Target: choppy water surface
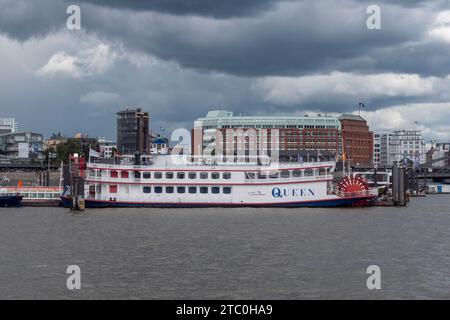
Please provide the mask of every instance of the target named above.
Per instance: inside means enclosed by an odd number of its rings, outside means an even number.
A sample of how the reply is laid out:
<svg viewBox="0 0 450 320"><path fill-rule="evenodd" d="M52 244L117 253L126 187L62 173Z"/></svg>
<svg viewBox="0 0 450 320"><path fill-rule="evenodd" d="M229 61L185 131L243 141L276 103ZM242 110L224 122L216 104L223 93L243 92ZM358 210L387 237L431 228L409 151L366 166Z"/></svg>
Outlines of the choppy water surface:
<svg viewBox="0 0 450 320"><path fill-rule="evenodd" d="M360 298L378 299L395 298L450 298L450 196L438 195L413 200L407 208L297 209L113 209L89 210L78 215L61 208L0 208L0 299L31 299L72 298L87 299L130 299L261 299ZM82 289L78 291L69 291L66 286L66 269L68 265L80 265ZM377 264L381 269L381 290L368 290L366 286L366 267Z"/></svg>

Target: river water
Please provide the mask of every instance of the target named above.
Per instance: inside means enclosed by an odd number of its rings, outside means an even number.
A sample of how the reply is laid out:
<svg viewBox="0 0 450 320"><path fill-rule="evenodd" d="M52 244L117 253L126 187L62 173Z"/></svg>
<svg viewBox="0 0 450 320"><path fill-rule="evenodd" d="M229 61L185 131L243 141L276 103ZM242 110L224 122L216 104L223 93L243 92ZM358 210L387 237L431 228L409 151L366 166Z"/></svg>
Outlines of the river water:
<svg viewBox="0 0 450 320"><path fill-rule="evenodd" d="M98 209L76 214L61 208L0 208L0 299L292 299L393 299L450 298L450 195L437 195L424 198L416 198L405 208L397 208L259 209ZM381 271L381 290L369 290L366 285L367 275L366 270L369 265L378 265ZM81 272L81 290L68 290L66 269L69 265L79 265Z"/></svg>

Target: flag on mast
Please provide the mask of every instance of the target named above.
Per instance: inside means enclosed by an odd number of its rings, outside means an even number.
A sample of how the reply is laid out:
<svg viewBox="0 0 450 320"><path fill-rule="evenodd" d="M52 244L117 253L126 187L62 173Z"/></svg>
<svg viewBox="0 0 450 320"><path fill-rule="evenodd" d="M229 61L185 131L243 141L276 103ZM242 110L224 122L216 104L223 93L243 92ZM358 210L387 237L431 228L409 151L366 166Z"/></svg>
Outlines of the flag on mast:
<svg viewBox="0 0 450 320"><path fill-rule="evenodd" d="M93 157L96 158L100 158L101 154L98 152L92 149L90 149L89 152L89 158Z"/></svg>

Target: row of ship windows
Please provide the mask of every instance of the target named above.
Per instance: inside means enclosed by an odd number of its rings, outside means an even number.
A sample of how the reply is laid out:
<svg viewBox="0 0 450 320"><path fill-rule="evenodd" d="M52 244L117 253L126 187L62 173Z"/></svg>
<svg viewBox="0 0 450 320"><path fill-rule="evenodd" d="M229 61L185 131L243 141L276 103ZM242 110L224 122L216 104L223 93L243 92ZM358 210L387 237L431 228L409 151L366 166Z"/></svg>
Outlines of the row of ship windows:
<svg viewBox="0 0 450 320"><path fill-rule="evenodd" d="M166 180L167 179L174 179L175 177L178 179L186 179L186 173L184 172L177 172L176 174L173 172L166 172L164 176ZM218 173L220 172L211 172L211 179L219 179L221 178L227 180L231 179L231 172ZM163 179L163 172L154 172L153 175L153 179ZM209 179L209 172L200 172L199 175L200 179ZM197 179L197 172L188 172L187 176L190 179ZM146 179L150 179L152 176L152 174L149 172L142 173L142 178ZM111 171L110 176L112 178L118 178L118 171ZM121 174L121 178L129 178L128 172L122 170ZM135 173L135 178L140 178L141 174L138 172Z"/></svg>
<svg viewBox="0 0 450 320"><path fill-rule="evenodd" d="M304 170L298 170L288 171L290 170L275 171L271 173L261 172L246 172L245 175L247 179L265 179L269 178L274 179L283 178L300 177L304 176L306 177L310 176L314 176L314 170L310 169ZM231 172L225 172L221 173L217 172L202 172L198 174L200 179L208 179L209 177L212 179L221 179L227 180L231 179ZM184 179L186 178L186 172L177 172L176 174L173 172L166 172L164 175L166 179ZM317 171L319 176L323 175L330 174L330 169L321 168ZM153 177L155 179L163 179L163 172L154 172ZM188 172L187 177L190 179L197 179L197 172ZM142 173L142 178L146 179L150 179L153 175L149 172ZM112 179L113 178L118 178L118 171L111 171L110 175ZM121 171L121 178L129 178L128 171ZM135 178L140 178L141 176L139 172L137 172Z"/></svg>
<svg viewBox="0 0 450 320"><path fill-rule="evenodd" d="M203 186L199 187L193 186L187 187L181 186L177 187L169 186L164 187L160 186L153 187L153 192L157 194L165 193L170 194L176 193L181 194L187 193L192 194L196 194L197 192L201 194L206 194L210 193L215 194L220 194L222 190L222 194L231 194L232 190L232 187L220 187L216 186L212 187ZM143 186L143 193L147 194L152 193L152 186Z"/></svg>

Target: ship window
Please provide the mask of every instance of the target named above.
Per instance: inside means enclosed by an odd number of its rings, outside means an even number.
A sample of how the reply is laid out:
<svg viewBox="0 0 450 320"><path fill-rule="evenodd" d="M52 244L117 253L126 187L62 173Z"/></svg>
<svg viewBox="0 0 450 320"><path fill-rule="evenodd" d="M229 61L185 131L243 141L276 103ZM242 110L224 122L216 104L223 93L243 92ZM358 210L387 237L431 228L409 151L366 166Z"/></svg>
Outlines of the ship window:
<svg viewBox="0 0 450 320"><path fill-rule="evenodd" d="M160 172L155 172L154 174L154 178L157 179L161 179L162 177L162 173Z"/></svg>
<svg viewBox="0 0 450 320"><path fill-rule="evenodd" d="M256 176L254 172L246 172L245 175L246 175L246 179L251 179L251 180L255 179Z"/></svg>
<svg viewBox="0 0 450 320"><path fill-rule="evenodd" d="M188 175L189 179L196 179L197 175L196 172L189 172Z"/></svg>
<svg viewBox="0 0 450 320"><path fill-rule="evenodd" d="M164 188L160 186L156 186L155 188L154 186L154 192L157 193L162 193L163 189Z"/></svg>
<svg viewBox="0 0 450 320"><path fill-rule="evenodd" d="M227 179L225 180L231 179L231 173L229 172L224 172L223 175L223 179Z"/></svg>
<svg viewBox="0 0 450 320"><path fill-rule="evenodd" d="M281 171L281 177L284 178L290 178L290 171Z"/></svg>
<svg viewBox="0 0 450 320"><path fill-rule="evenodd" d="M223 187L223 193L226 194L231 194L231 187Z"/></svg>
<svg viewBox="0 0 450 320"><path fill-rule="evenodd" d="M174 175L174 173L172 172L166 172L165 177L167 179L173 179Z"/></svg>
<svg viewBox="0 0 450 320"><path fill-rule="evenodd" d="M185 187L177 187L177 193L185 193L186 189Z"/></svg>
<svg viewBox="0 0 450 320"><path fill-rule="evenodd" d="M113 178L118 178L118 172L116 171L111 171L110 173L110 177Z"/></svg>
<svg viewBox="0 0 450 320"><path fill-rule="evenodd" d="M129 172L127 171L121 171L121 178L125 178L125 179L129 178Z"/></svg>
<svg viewBox="0 0 450 320"><path fill-rule="evenodd" d="M143 189L143 193L147 193L145 194L151 193L151 187L149 186L144 186Z"/></svg>
<svg viewBox="0 0 450 320"><path fill-rule="evenodd" d="M117 193L118 186L116 185L110 185L109 190L110 188L110 193Z"/></svg>
<svg viewBox="0 0 450 320"><path fill-rule="evenodd" d="M151 177L151 173L149 172L144 172L143 174L143 178L146 179L150 179Z"/></svg>
<svg viewBox="0 0 450 320"><path fill-rule="evenodd" d="M306 169L304 175L307 176L313 176L314 175L314 171L312 169L308 169L307 171Z"/></svg>
<svg viewBox="0 0 450 320"><path fill-rule="evenodd" d="M320 168L319 171L319 175L321 176L326 175L326 169L324 168Z"/></svg>
<svg viewBox="0 0 450 320"><path fill-rule="evenodd" d="M185 179L185 173L183 172L177 172L177 179Z"/></svg>
<svg viewBox="0 0 450 320"><path fill-rule="evenodd" d="M220 187L212 187L211 190L212 193L215 194L219 194L220 192Z"/></svg>
<svg viewBox="0 0 450 320"><path fill-rule="evenodd" d="M211 173L211 178L214 179L219 179L220 177L220 173L216 172L212 172L214 173Z"/></svg>
<svg viewBox="0 0 450 320"><path fill-rule="evenodd" d="M301 177L302 175L302 171L300 170L294 170L292 173L293 177Z"/></svg>
<svg viewBox="0 0 450 320"><path fill-rule="evenodd" d="M170 193L168 194L173 193L174 193L174 187L172 186L167 186L166 189L166 193Z"/></svg>
<svg viewBox="0 0 450 320"><path fill-rule="evenodd" d="M209 193L208 192L208 187L200 187L200 193L205 194Z"/></svg>
<svg viewBox="0 0 450 320"><path fill-rule="evenodd" d="M193 186L195 187L189 187L189 192L190 194L194 194L197 193L197 187Z"/></svg>
<svg viewBox="0 0 450 320"><path fill-rule="evenodd" d="M208 179L208 173L206 172L201 172L200 175L200 179Z"/></svg>
<svg viewBox="0 0 450 320"><path fill-rule="evenodd" d="M279 172L273 172L270 174L270 178L272 179L276 179L279 178Z"/></svg>
<svg viewBox="0 0 450 320"><path fill-rule="evenodd" d="M266 179L267 177L266 173L264 172L259 172L258 175L258 179Z"/></svg>

